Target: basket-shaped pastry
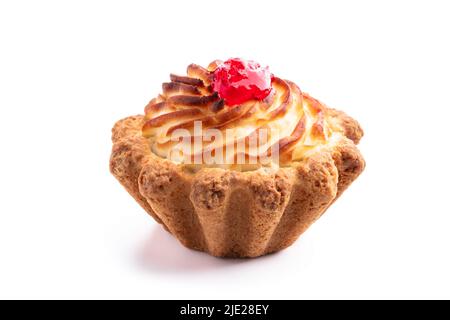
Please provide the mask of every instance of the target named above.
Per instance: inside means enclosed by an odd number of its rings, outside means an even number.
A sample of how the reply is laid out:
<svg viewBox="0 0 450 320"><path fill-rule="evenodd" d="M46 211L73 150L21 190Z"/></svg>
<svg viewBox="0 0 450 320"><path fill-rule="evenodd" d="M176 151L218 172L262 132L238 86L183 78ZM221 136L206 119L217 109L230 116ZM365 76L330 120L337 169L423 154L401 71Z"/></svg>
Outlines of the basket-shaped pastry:
<svg viewBox="0 0 450 320"><path fill-rule="evenodd" d="M291 245L342 193L363 171L365 163L356 145L364 133L357 122L343 113L329 108L319 101L304 93L293 83L273 76L256 63L233 59L223 63L216 60L206 68L190 64L186 76L171 75L171 82L164 83L162 93L148 104L143 115L129 117L118 122L113 129L113 149L110 164L111 172L146 211L186 247L207 252L218 257L256 257L278 251Z"/></svg>

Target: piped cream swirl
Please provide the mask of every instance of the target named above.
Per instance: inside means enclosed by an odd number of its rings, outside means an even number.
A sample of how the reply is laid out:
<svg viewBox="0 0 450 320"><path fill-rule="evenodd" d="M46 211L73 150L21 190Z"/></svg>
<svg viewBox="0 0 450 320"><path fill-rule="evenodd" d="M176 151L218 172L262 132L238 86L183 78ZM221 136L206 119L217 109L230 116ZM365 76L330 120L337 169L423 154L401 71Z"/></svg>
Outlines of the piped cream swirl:
<svg viewBox="0 0 450 320"><path fill-rule="evenodd" d="M239 170L253 169L263 166L271 166L276 164L261 161L271 153L275 145L279 151L279 160L276 165L288 165L294 161L300 161L313 149L327 143L331 136L333 130L327 118L327 108L317 100L302 92L294 83L275 77L273 78L271 94L262 101L252 100L237 106L228 106L212 89L213 73L220 62L215 61L206 68L193 64L187 67L187 76L170 75L171 82L163 83L161 94L149 102L145 109L145 123L143 127L143 136L147 138L151 146L151 150L159 157L169 159L178 163L198 163L195 159L200 159L201 166L207 155L216 155L218 149L223 152L223 161L207 165L215 167L223 167ZM174 149L178 150L181 140L189 142L193 147L195 141L200 141L200 147L184 148L181 155L174 156ZM208 136L209 132L221 133L212 137ZM199 123L202 131L197 131ZM247 160L245 164L241 163L243 159Z"/></svg>

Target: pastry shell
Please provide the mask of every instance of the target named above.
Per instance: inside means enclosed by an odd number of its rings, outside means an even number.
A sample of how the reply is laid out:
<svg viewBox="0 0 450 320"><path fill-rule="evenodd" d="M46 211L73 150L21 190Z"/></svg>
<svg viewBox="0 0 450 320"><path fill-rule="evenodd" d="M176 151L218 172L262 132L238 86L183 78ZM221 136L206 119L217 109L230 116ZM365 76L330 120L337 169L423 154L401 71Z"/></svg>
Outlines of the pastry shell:
<svg viewBox="0 0 450 320"><path fill-rule="evenodd" d="M325 146L307 158L290 166L277 169L263 169L243 172L217 168L203 168L196 172L189 171L186 167L158 157L151 152L148 142L141 134L144 116L132 116L117 122L112 131L113 148L110 163L111 172L140 205L159 223L185 246L189 248L207 252L216 257L256 257L278 251L290 246L305 230L321 216L324 212L362 172L365 166L365 162L356 145L364 133L357 122L342 112L327 108L328 114L341 126L344 135L337 144Z"/></svg>

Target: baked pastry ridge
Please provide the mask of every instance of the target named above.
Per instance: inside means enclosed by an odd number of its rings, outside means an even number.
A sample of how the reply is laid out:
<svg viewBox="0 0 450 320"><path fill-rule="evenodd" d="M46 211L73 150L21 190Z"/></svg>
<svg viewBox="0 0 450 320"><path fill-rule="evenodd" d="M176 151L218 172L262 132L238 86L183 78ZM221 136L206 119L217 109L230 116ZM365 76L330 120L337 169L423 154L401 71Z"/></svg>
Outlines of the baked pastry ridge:
<svg viewBox="0 0 450 320"><path fill-rule="evenodd" d="M163 85L163 93L148 104L145 115L132 116L119 121L113 128L113 148L110 164L111 172L147 212L186 247L207 252L217 257L256 257L281 250L291 245L342 193L359 175L364 169L365 161L356 146L363 135L363 131L356 121L342 112L329 108L319 101L304 93L292 82L273 77L273 91L262 101L248 101L231 108L211 88L214 70L222 63L215 61L206 69L196 65L188 66L188 76L171 76L172 82ZM166 157L173 141L164 140L172 127L191 130L193 119L201 118L206 124L221 130L227 127L237 128L244 122L254 130L256 125L267 126L288 116L295 118L279 124L289 136L278 138L277 142L284 139L285 149L281 145L279 163L244 165L236 165L230 162L222 165L193 165ZM294 136L302 120L304 124L301 134ZM272 118L266 116L275 110L279 113ZM168 115L176 111L181 117ZM240 139L239 135L232 135L230 139ZM232 111L235 118L226 119ZM230 141L220 141L225 145Z"/></svg>

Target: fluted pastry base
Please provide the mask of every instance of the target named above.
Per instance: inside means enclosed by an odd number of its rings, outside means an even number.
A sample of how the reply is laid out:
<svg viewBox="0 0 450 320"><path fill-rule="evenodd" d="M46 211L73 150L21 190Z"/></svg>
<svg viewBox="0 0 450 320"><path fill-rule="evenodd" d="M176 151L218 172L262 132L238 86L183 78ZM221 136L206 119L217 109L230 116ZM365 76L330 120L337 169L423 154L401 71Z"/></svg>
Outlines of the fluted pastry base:
<svg viewBox="0 0 450 320"><path fill-rule="evenodd" d="M205 168L193 173L176 164L153 155L146 139L142 137L141 130L143 122L143 116L130 117L118 122L113 129L113 149L110 164L111 172L144 209L159 223L188 248L204 251L219 257L256 257L281 250L291 245L342 193L358 176L364 170L365 162L355 145L362 136L362 131L357 122L340 111L327 110L343 128L345 135L338 144L327 146L308 158L289 167L284 167L277 170L261 169L254 171L243 172L213 168Z"/></svg>

